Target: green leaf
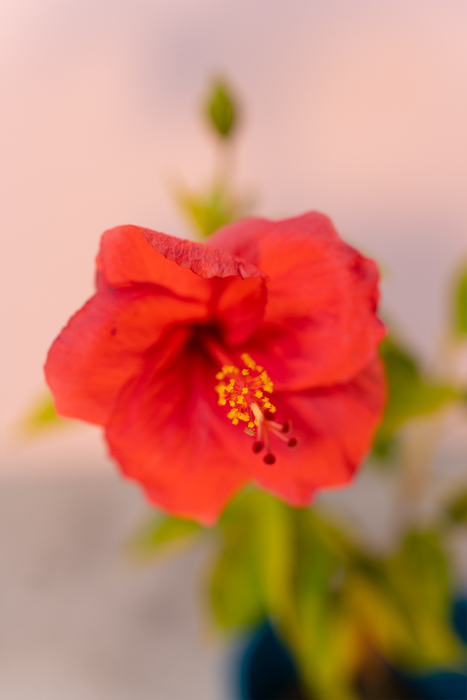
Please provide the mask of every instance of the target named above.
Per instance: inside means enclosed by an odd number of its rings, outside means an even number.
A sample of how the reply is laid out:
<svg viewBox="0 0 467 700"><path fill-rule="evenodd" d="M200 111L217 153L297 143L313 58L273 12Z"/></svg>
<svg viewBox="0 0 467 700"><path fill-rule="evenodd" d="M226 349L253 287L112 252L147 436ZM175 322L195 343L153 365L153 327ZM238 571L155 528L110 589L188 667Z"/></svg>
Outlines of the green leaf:
<svg viewBox="0 0 467 700"><path fill-rule="evenodd" d="M310 512L301 511L298 520L298 549L296 555L295 594L300 630L298 644L292 645L307 687L319 698L353 697L355 677L367 662L368 643L377 656L399 665L420 669L444 664L455 668L462 657L462 650L450 626L450 584L445 556L436 534L429 532L411 532L405 539L399 551L388 559L371 558L352 544L340 533Z"/></svg>
<svg viewBox="0 0 467 700"><path fill-rule="evenodd" d="M465 491L458 496L447 506L447 513L451 521L455 523L467 523L467 491Z"/></svg>
<svg viewBox="0 0 467 700"><path fill-rule="evenodd" d="M410 418L431 413L437 410L447 403L459 397L459 392L449 385L431 382L422 376L414 359L410 356L390 338L386 338L380 347L381 356L385 364L388 383L388 401L383 420L376 436L374 454L381 455L389 451L391 440L399 427Z"/></svg>
<svg viewBox="0 0 467 700"><path fill-rule="evenodd" d="M381 432L376 434L373 442L372 451L372 455L378 459L382 463L386 464L396 456L399 445L398 441L395 436L385 437L383 432Z"/></svg>
<svg viewBox="0 0 467 700"><path fill-rule="evenodd" d="M344 592L346 606L365 641L370 643L374 650L382 657L391 660L399 649L414 646L413 636L403 607L389 585L381 563L368 561L364 565L354 566L349 569Z"/></svg>
<svg viewBox="0 0 467 700"><path fill-rule="evenodd" d="M239 626L250 625L267 615L271 617L279 617L288 630L293 628L292 570L293 566L293 529L290 517L293 510L277 499L259 491L247 490L231 502L220 521L220 529L223 536L222 549L212 577L211 597L216 618L223 626Z"/></svg>
<svg viewBox="0 0 467 700"><path fill-rule="evenodd" d="M467 267L466 265L460 273L456 283L454 310L454 331L461 335L467 335Z"/></svg>
<svg viewBox="0 0 467 700"><path fill-rule="evenodd" d="M238 119L238 111L235 104L235 101L230 88L225 81L221 79L217 79L213 83L206 102L206 112L209 122L220 137L226 139L230 137L236 127Z"/></svg>
<svg viewBox="0 0 467 700"><path fill-rule="evenodd" d="M212 576L211 587L211 601L217 622L226 627L239 627L255 624L265 617L273 620L278 632L292 650L299 663L304 681L313 692L318 691L318 697L333 699L337 697L352 700L356 697L351 687L357 656L354 652L357 632L353 621L339 603L339 583L343 567L357 552L341 533L307 509L294 509L267 494L249 489L233 500L221 518L219 529L222 534L221 550Z"/></svg>
<svg viewBox="0 0 467 700"><path fill-rule="evenodd" d="M218 529L221 538L219 554L211 580L211 599L216 620L224 627L238 627L255 624L265 617L270 619L297 661L303 682L313 696L328 700L356 700L355 680L367 662L368 644L376 656L412 668L424 668L439 664L455 666L461 656L460 646L449 626L450 584L445 556L436 535L431 532L411 532L404 540L398 552L387 559L373 559L356 546L339 530L314 511L290 508L271 496L249 489L233 500L222 516Z"/></svg>
<svg viewBox="0 0 467 700"><path fill-rule="evenodd" d="M139 558L145 559L150 558L177 545L187 544L196 535L203 533L204 529L196 522L188 519L166 516L159 513L151 516L148 520L133 536L130 541L128 546L130 553Z"/></svg>
<svg viewBox="0 0 467 700"><path fill-rule="evenodd" d="M294 647L304 681L313 695L324 700L338 698L350 700L356 697L353 687L353 680L360 653L357 629L344 604L343 594L346 577L346 569L352 550L342 535L309 511L304 510L297 513L297 546L295 576L295 595L297 615L300 625L299 634L294 641Z"/></svg>
<svg viewBox="0 0 467 700"><path fill-rule="evenodd" d="M56 413L52 396L48 391L40 398L21 422L21 427L24 432L32 436L52 428L61 427L72 423L62 418Z"/></svg>
<svg viewBox="0 0 467 700"><path fill-rule="evenodd" d="M260 556L261 548L261 539L258 528L261 513L255 508L255 493L244 493L237 497L224 512L219 525L222 536L222 548L211 577L210 595L213 611L218 624L225 627L239 627L252 625L260 621L266 614L266 606L263 586Z"/></svg>
<svg viewBox="0 0 467 700"><path fill-rule="evenodd" d="M256 549L252 541L241 538L245 545L234 546L231 542L222 554L212 575L210 592L213 611L218 624L223 627L241 627L254 625L264 618L266 611L261 582L261 573L256 556Z"/></svg>
<svg viewBox="0 0 467 700"><path fill-rule="evenodd" d="M410 643L394 644L391 657L398 663L410 667L420 668L438 665L458 663L462 654L460 645L452 631L450 623L450 599L451 589L446 558L437 535L432 532L415 532L407 534L400 552L385 562L385 570L391 598L396 601L404 613L406 620L406 627L411 636Z"/></svg>

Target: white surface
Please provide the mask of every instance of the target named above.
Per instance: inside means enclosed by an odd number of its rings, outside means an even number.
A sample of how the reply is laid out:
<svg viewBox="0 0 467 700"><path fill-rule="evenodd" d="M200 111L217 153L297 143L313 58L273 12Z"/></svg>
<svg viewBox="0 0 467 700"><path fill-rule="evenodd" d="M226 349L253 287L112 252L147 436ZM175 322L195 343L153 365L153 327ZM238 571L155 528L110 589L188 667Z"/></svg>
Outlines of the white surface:
<svg viewBox="0 0 467 700"><path fill-rule="evenodd" d="M201 584L207 553L206 547L197 547L147 566L138 565L125 555L123 546L146 512L137 489L115 479L48 480L2 483L0 498L1 599L0 674L0 695L3 700L183 700L221 700L227 694L226 679L221 675L224 654L205 619Z"/></svg>

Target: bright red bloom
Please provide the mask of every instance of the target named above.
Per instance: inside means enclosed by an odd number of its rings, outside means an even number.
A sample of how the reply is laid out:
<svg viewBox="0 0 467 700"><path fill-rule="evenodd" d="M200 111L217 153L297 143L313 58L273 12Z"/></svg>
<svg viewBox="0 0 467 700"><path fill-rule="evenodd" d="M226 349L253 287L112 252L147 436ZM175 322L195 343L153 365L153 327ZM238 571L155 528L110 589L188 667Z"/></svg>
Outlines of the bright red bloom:
<svg viewBox="0 0 467 700"><path fill-rule="evenodd" d="M168 511L207 523L214 522L227 499L250 479L297 507L307 504L316 490L347 483L367 452L384 404L385 384L377 349L385 330L376 315L378 275L376 265L340 240L329 219L316 212L277 223L261 219L244 220L219 230L205 246L133 226L118 227L104 233L97 261L97 292L71 320L50 348L45 370L59 413L103 425L110 450L125 475L142 483L150 499Z"/></svg>

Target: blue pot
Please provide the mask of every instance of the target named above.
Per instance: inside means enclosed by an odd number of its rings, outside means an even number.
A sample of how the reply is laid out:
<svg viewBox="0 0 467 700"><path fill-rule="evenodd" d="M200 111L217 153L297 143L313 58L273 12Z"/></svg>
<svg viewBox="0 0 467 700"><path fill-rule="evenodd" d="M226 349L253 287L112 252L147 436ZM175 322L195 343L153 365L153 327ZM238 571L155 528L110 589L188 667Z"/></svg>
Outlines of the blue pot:
<svg viewBox="0 0 467 700"><path fill-rule="evenodd" d="M440 670L433 673L422 675L406 675L401 677L405 678L407 682L418 694L422 700L467 700L467 657L466 659L466 673L456 673L449 671L444 671ZM459 600L454 604L453 615L453 625L460 638L467 644L467 600Z"/></svg>
<svg viewBox="0 0 467 700"><path fill-rule="evenodd" d="M240 659L238 673L239 682L238 697L242 700L301 700L305 697L300 690L296 665L289 652L275 634L273 627L268 623L264 623L249 640ZM415 700L467 700L467 674L441 670L434 673L422 675L409 674L391 669L395 682L401 693L400 698ZM454 607L454 627L461 638L467 644L467 600L459 600Z"/></svg>
<svg viewBox="0 0 467 700"><path fill-rule="evenodd" d="M300 697L298 689L298 673L293 658L275 634L271 625L266 621L256 632L248 642L240 660L239 677L239 699L244 700L272 700L276 698L287 697L293 700Z"/></svg>

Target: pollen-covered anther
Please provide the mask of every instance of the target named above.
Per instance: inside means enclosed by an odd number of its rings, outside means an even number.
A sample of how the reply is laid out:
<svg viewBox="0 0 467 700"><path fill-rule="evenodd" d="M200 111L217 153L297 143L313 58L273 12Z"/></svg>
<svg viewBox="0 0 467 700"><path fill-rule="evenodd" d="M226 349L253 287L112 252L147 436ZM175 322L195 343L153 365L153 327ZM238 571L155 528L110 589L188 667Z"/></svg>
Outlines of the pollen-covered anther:
<svg viewBox="0 0 467 700"><path fill-rule="evenodd" d="M282 424L276 421L276 408L272 403L269 396L265 396L264 392L271 394L273 390L273 384L269 376L262 366L257 365L250 355L244 353L240 356L247 368L241 370L232 365L224 365L216 377L219 381L215 389L219 396L217 403L221 406L229 405L230 409L226 416L234 425L238 425L240 421L247 423L245 430L246 434L257 439L253 445L253 452L257 453L266 448L266 453L264 460L266 464L273 464L276 460L270 449L270 436L274 435L291 447L297 446L298 440L294 437L290 437L291 421L286 421Z"/></svg>

